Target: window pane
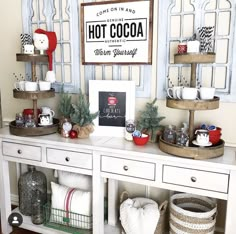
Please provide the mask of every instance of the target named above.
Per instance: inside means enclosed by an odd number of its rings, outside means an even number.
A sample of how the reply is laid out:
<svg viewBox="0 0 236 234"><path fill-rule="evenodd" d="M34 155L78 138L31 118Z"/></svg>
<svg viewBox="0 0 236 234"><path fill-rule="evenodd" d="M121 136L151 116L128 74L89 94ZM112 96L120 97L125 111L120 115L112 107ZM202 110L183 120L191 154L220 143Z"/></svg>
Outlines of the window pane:
<svg viewBox="0 0 236 234"><path fill-rule="evenodd" d="M183 37L190 37L192 36L194 32L193 33L194 25L194 18L192 14L188 14L190 15L184 15L183 22L184 20L183 25Z"/></svg>
<svg viewBox="0 0 236 234"><path fill-rule="evenodd" d="M205 10L215 10L216 8L216 0L210 0L208 4L206 4Z"/></svg>
<svg viewBox="0 0 236 234"><path fill-rule="evenodd" d="M55 7L56 11L55 13L56 13L54 17L54 20L59 20L60 18L60 0L54 0Z"/></svg>
<svg viewBox="0 0 236 234"><path fill-rule="evenodd" d="M61 39L61 35L60 34L61 30L60 27L60 23L54 23L54 30L57 36L57 40L60 41Z"/></svg>
<svg viewBox="0 0 236 234"><path fill-rule="evenodd" d="M213 70L211 66L202 66L202 75L201 75L202 77L200 83L202 87L211 87L212 85L212 72Z"/></svg>
<svg viewBox="0 0 236 234"><path fill-rule="evenodd" d="M132 75L131 76L133 81L134 79L136 86L140 86L140 67L138 66L132 66L132 70L131 73Z"/></svg>
<svg viewBox="0 0 236 234"><path fill-rule="evenodd" d="M69 18L69 17L66 11L67 11L66 7L67 3L66 5L67 1L63 0L61 2L63 11L62 9L62 17L64 20L68 20Z"/></svg>
<svg viewBox="0 0 236 234"><path fill-rule="evenodd" d="M64 54L63 52L64 56L64 62L67 63L65 62L70 63L71 62L70 47L70 45L68 44L63 44L63 50Z"/></svg>
<svg viewBox="0 0 236 234"><path fill-rule="evenodd" d="M178 84L178 74L179 68L176 66L170 66L169 68L168 77L169 75L169 80L167 80L167 85L168 87L172 87L173 85L177 86Z"/></svg>
<svg viewBox="0 0 236 234"><path fill-rule="evenodd" d="M69 65L64 65L64 71L65 83L71 83L71 66Z"/></svg>
<svg viewBox="0 0 236 234"><path fill-rule="evenodd" d="M61 83L62 81L63 83L61 71L61 66L60 65L56 65L55 67L56 81Z"/></svg>
<svg viewBox="0 0 236 234"><path fill-rule="evenodd" d="M181 12L181 8L182 4L181 5L181 0L176 0L175 5L171 10L171 13L180 13Z"/></svg>
<svg viewBox="0 0 236 234"><path fill-rule="evenodd" d="M220 40L216 40L216 63L227 63L228 61L228 46L229 40L227 39L224 39Z"/></svg>
<svg viewBox="0 0 236 234"><path fill-rule="evenodd" d="M69 29L70 31L69 22L63 22L62 27L63 25L63 31L62 29L63 35L63 40L66 41L70 40L70 34Z"/></svg>
<svg viewBox="0 0 236 234"><path fill-rule="evenodd" d="M177 52L177 47L179 43L178 41L171 41L170 44L169 59L169 63L172 64L174 63L174 53L175 55L178 51Z"/></svg>
<svg viewBox="0 0 236 234"><path fill-rule="evenodd" d="M181 36L180 31L180 16L171 16L171 23L170 27L171 27L170 33L170 37L179 37Z"/></svg>
<svg viewBox="0 0 236 234"><path fill-rule="evenodd" d="M218 24L218 35L223 36L229 35L230 27L230 19L231 15L230 12L221 12L219 13Z"/></svg>
<svg viewBox="0 0 236 234"><path fill-rule="evenodd" d="M231 8L231 5L230 1L226 0L220 0L219 3L219 9L227 9Z"/></svg>
<svg viewBox="0 0 236 234"><path fill-rule="evenodd" d="M214 13L206 13L205 16L205 26L215 26L215 22L216 18L215 20L216 14Z"/></svg>
<svg viewBox="0 0 236 234"><path fill-rule="evenodd" d="M194 7L193 4L191 4L190 0L186 1L188 0L183 0L184 12L190 12L194 11Z"/></svg>
<svg viewBox="0 0 236 234"><path fill-rule="evenodd" d="M226 78L227 72L226 67L216 67L215 72L215 88L219 88L224 89L226 88Z"/></svg>
<svg viewBox="0 0 236 234"><path fill-rule="evenodd" d="M61 48L60 44L58 44L55 53L54 51L54 56L55 62L59 63L62 62L61 59Z"/></svg>

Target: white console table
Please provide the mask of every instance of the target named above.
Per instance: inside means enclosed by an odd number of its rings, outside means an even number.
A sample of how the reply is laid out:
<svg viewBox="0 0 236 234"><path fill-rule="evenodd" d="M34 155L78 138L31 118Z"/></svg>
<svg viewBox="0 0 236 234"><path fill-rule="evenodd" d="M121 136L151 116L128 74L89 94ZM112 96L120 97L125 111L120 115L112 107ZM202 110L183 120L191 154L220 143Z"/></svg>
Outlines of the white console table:
<svg viewBox="0 0 236 234"><path fill-rule="evenodd" d="M112 188L117 188L115 181L120 180L176 191L192 193L227 200L227 208L225 234L235 234L236 206L236 153L234 148L225 147L225 151L224 156L213 159L205 160L196 160L188 159L167 155L159 150L157 144L153 144L149 143L143 147L135 146L133 142L127 142L123 138L105 137L91 137L87 139L70 139L62 138L59 134L55 134L37 137L20 137L9 134L8 128L4 128L0 130L0 143L1 147L0 158L0 196L2 233L7 234L11 232L11 228L8 224L7 219L11 212L9 168L8 163L13 162L33 165L48 168L62 170L91 175L93 178L93 234L115 233L119 233L118 229L108 225L104 225L104 206L103 202L104 194L104 178L109 178L111 182ZM45 227L42 225L33 225L28 217L24 217L23 228L46 234L64 233L63 232ZM110 212L110 217L114 223L115 212ZM114 196L109 196L110 200L109 204L115 206L112 202L114 201ZM107 190L109 191L115 194L113 190Z"/></svg>

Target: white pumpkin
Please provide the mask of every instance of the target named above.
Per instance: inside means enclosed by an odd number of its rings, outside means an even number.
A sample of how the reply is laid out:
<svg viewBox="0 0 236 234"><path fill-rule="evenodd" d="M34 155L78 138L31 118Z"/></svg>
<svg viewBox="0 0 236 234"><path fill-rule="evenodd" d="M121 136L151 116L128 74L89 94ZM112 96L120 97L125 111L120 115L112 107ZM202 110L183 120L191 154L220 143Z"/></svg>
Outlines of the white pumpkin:
<svg viewBox="0 0 236 234"><path fill-rule="evenodd" d="M158 208L158 204L154 201L150 199L146 198L143 198L139 197L141 198L137 198L131 199L129 198L123 202L120 206L120 217L121 223L126 233L127 234L154 234L156 227L160 217L160 213Z"/></svg>

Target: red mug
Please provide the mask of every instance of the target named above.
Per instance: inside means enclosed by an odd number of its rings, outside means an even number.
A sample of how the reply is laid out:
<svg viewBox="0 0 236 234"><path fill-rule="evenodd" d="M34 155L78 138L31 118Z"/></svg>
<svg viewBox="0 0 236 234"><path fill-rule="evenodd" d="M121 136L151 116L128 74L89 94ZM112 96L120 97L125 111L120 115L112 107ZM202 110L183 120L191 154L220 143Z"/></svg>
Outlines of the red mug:
<svg viewBox="0 0 236 234"><path fill-rule="evenodd" d="M178 45L178 54L182 54L187 53L187 44L185 43L181 43L179 44Z"/></svg>
<svg viewBox="0 0 236 234"><path fill-rule="evenodd" d="M32 115L34 115L34 109L28 108L29 109L24 109L23 112L23 116ZM37 115L41 114L41 109L37 109Z"/></svg>

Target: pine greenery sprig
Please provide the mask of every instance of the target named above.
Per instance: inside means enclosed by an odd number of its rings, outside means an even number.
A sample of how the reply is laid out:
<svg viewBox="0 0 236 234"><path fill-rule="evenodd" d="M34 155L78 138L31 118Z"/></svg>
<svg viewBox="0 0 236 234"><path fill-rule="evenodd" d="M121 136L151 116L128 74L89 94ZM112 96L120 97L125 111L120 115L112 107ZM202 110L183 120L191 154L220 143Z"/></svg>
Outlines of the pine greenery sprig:
<svg viewBox="0 0 236 234"><path fill-rule="evenodd" d="M64 84L61 88L59 104L59 108L58 106L59 111L61 114L62 115L67 118L72 114L73 110L72 103L71 98L72 100L72 96L69 95L67 91L65 94L64 89Z"/></svg>
<svg viewBox="0 0 236 234"><path fill-rule="evenodd" d="M166 117L159 117L158 110L158 106L155 105L155 104L157 100L156 98L150 103L146 103L145 110L141 111L137 123L137 130L139 130L142 132L146 132L150 135L151 139L151 141L155 141L156 137L156 134L158 130L162 130L163 128L163 126L159 123Z"/></svg>
<svg viewBox="0 0 236 234"><path fill-rule="evenodd" d="M98 112L94 113L90 113L89 106L90 108L90 104L87 99L86 95L81 92L81 89L77 97L77 102L76 104L72 104L73 112L70 116L72 122L76 123L77 124L82 127L91 124L93 124L93 120L98 116Z"/></svg>

